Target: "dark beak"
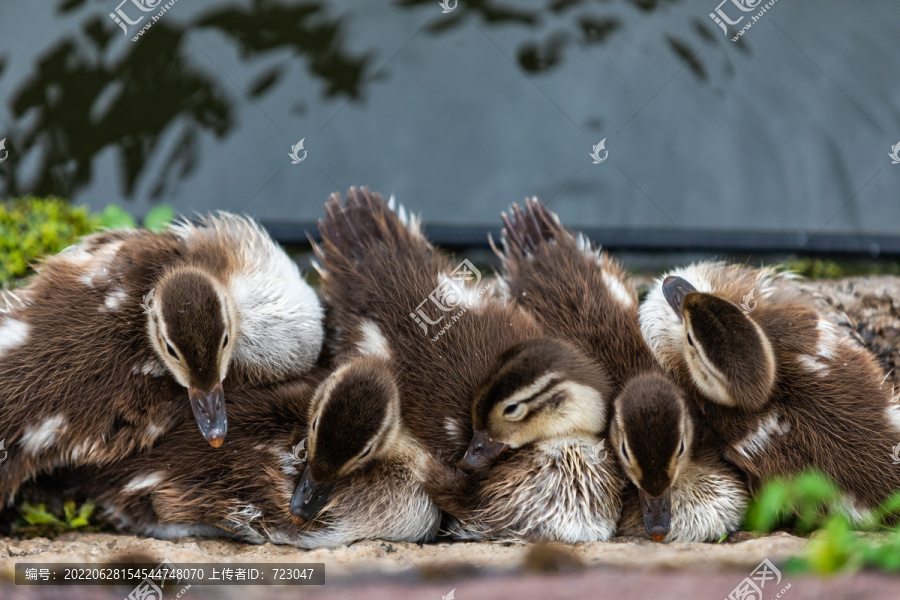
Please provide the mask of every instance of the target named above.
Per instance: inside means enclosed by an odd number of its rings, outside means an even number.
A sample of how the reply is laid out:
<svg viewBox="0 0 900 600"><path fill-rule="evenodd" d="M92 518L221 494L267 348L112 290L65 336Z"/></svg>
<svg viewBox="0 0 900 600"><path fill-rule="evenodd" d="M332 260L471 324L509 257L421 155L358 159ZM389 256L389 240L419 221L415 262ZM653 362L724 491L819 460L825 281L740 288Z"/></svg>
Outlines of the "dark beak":
<svg viewBox="0 0 900 600"><path fill-rule="evenodd" d="M668 276L663 280L662 289L664 296L679 318L683 321L683 300L687 294L697 291L692 284L680 277L674 276Z"/></svg>
<svg viewBox="0 0 900 600"><path fill-rule="evenodd" d="M194 415L203 436L215 449L223 444L227 429L227 420L224 399L224 392L221 382L209 392L202 392L195 388L188 388L189 396Z"/></svg>
<svg viewBox="0 0 900 600"><path fill-rule="evenodd" d="M314 519L326 503L334 486L334 482L316 482L311 473L311 469L307 466L296 489L291 502L291 518L294 523L301 525Z"/></svg>
<svg viewBox="0 0 900 600"><path fill-rule="evenodd" d="M653 541L656 542L662 542L669 531L671 519L671 488L667 488L661 495L654 497L639 489L639 495L645 526Z"/></svg>
<svg viewBox="0 0 900 600"><path fill-rule="evenodd" d="M486 466L495 457L507 448L507 444L493 441L486 432L477 431L474 434L465 454L464 458L465 464L472 468L481 468Z"/></svg>

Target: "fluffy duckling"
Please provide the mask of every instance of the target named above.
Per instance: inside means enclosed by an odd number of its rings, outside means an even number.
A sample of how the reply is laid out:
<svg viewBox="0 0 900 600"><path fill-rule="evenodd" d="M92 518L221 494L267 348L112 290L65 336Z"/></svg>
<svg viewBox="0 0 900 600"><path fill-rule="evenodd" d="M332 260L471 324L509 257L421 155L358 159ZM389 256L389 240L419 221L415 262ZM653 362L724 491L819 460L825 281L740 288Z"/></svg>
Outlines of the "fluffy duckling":
<svg viewBox="0 0 900 600"><path fill-rule="evenodd" d="M599 388L604 389L605 376L567 344L545 339L543 347L534 347L526 360L519 353L516 344L543 336L531 317L520 309L482 294L466 279L453 280L454 263L432 247L403 208L396 212L376 194L352 189L344 203L334 195L326 206L327 219L319 225L323 241L317 252L321 262L322 290L341 348L358 346L374 349L393 364L400 386L403 419L431 456L421 463L420 478L438 505L461 522L452 532L458 537L518 538L533 541L581 541L607 539L613 533L618 513L616 498L623 481L606 466L588 460L605 426ZM570 370L568 381L543 381L553 391L543 408L568 434L551 436L500 457L493 466L470 475L457 467L472 439L473 398L483 381L490 381L508 360L527 368L527 361L552 361L555 368ZM486 439L484 453L498 449ZM572 475L596 471L598 475L584 478ZM443 292L452 283L454 298ZM517 412L516 417L529 421L525 412Z"/></svg>
<svg viewBox="0 0 900 600"><path fill-rule="evenodd" d="M701 542L717 540L740 527L748 499L745 481L738 471L723 461L721 451L706 432L698 431L703 423L692 410L681 391L667 379L654 373L646 373L637 376L628 383L616 401L610 432L610 439L626 474L632 483L624 495L622 517L617 530L618 535L649 535L655 541Z"/></svg>
<svg viewBox="0 0 900 600"><path fill-rule="evenodd" d="M659 360L682 381L691 386L704 419L719 437L727 458L749 476L753 490L770 477L794 474L812 466L831 476L846 494L848 515L857 520L900 487L900 471L890 464L890 450L900 437L900 408L874 359L853 338L842 334L829 320L782 286L791 277L768 269L754 269L718 263L701 263L670 273L653 288L640 312L643 334Z"/></svg>
<svg viewBox="0 0 900 600"><path fill-rule="evenodd" d="M304 548L331 547L371 538L422 543L436 537L441 514L416 480L414 468L423 450L399 423L400 398L389 366L377 357L358 357L345 362L322 381L318 375L271 386L232 390L229 435L220 451L190 443L187 422L164 436L152 449L104 469L90 480L91 492L110 517L121 526L153 537L178 537L188 535L225 535L246 542L288 544Z"/></svg>
<svg viewBox="0 0 900 600"><path fill-rule="evenodd" d="M227 428L223 382L262 384L296 376L310 369L319 354L323 336L321 304L292 261L252 219L221 213L194 223L183 222L162 233L137 230L96 234L42 263L27 286L17 291L0 316L0 427L10 452L0 476L0 499L9 499L23 481L54 467L113 463L137 449L150 447L158 437L188 417L188 399L202 434L214 448L222 444Z"/></svg>
<svg viewBox="0 0 900 600"><path fill-rule="evenodd" d="M611 396L608 378L602 368L567 341L541 337L517 344L502 354L475 396L472 411L475 432L464 460L475 472L454 485L450 474L443 474L443 488L454 491L442 495L443 502L459 522L452 533L462 539L515 537L523 540L576 542L606 540L614 534L621 509L621 491L625 483L616 462L600 456L607 423L607 398Z"/></svg>
<svg viewBox="0 0 900 600"><path fill-rule="evenodd" d="M597 374L592 384L571 376L572 372L547 359L555 353L541 342L525 342L518 358L499 370L476 397L475 428L485 423L488 438L516 446L573 432L572 415L593 415L594 435L610 439L627 476L636 487L640 502L627 505L619 531L636 535L644 529L656 541L710 541L738 528L747 499L742 479L700 436L694 437L695 421L676 385L666 377L640 335L637 296L622 266L579 234L577 238L561 226L556 215L531 198L522 209L514 205L511 216L504 215L502 279L513 301L533 314L545 330L576 345L581 362L590 362ZM544 405L558 402L558 389L572 387L571 398L583 398L583 404L563 407L566 420L550 419L541 415ZM611 481L618 476L618 464L610 457L602 475ZM472 455L484 456L477 433L467 459L482 460ZM606 505L618 507L618 496L607 493ZM619 515L609 509L610 518Z"/></svg>

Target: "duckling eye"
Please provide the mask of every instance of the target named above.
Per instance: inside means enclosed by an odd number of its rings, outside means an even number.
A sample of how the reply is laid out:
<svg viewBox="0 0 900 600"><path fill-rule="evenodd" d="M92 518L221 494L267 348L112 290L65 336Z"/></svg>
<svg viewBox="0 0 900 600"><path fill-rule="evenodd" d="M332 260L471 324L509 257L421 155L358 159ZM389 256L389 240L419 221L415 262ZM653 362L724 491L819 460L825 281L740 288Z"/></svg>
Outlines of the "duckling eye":
<svg viewBox="0 0 900 600"><path fill-rule="evenodd" d="M370 445L360 456L359 459L360 460L364 459L365 457L369 455L372 449Z"/></svg>
<svg viewBox="0 0 900 600"><path fill-rule="evenodd" d="M691 336L688 332L687 337L687 342L690 347L694 347L694 344Z"/></svg>
<svg viewBox="0 0 900 600"><path fill-rule="evenodd" d="M625 442L623 441L620 447L620 452L624 459L628 462L630 462L630 458L628 452L627 453Z"/></svg>
<svg viewBox="0 0 900 600"><path fill-rule="evenodd" d="M177 361L179 361L179 358L174 348L167 341L166 346L167 352Z"/></svg>
<svg viewBox="0 0 900 600"><path fill-rule="evenodd" d="M314 432L315 431L318 421L318 417L316 417L316 418L312 424L311 428Z"/></svg>
<svg viewBox="0 0 900 600"><path fill-rule="evenodd" d="M229 336L226 334L224 338L222 346L223 348L227 347L227 346L229 342Z"/></svg>
<svg viewBox="0 0 900 600"><path fill-rule="evenodd" d="M685 442L682 438L678 454L679 458L685 454L686 448Z"/></svg>
<svg viewBox="0 0 900 600"><path fill-rule="evenodd" d="M513 421L521 419L524 417L527 411L527 407L524 403L518 402L514 402L504 406L503 414L506 419Z"/></svg>

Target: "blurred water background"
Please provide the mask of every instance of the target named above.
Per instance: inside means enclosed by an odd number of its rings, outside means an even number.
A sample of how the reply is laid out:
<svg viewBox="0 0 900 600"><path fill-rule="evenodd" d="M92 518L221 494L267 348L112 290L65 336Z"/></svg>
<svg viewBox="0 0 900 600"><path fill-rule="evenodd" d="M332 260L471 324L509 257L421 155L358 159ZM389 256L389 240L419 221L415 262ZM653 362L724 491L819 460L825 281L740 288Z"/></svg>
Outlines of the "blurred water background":
<svg viewBox="0 0 900 600"><path fill-rule="evenodd" d="M298 242L318 217L327 194L361 184L392 195L423 217L436 241L459 246L484 243L486 229L499 227L499 211L527 196L539 195L567 224L596 231L605 243L637 248L745 248L846 249L873 257L900 253L900 168L888 157L900 134L900 3L776 0L735 44L730 38L765 5L758 0L476 0L440 3L436 0L303 1L275 0L52 0L0 2L0 134L10 155L0 166L0 197L54 194L97 209L115 203L140 216L162 202L182 213L222 209L249 213L268 223L282 240ZM737 23L723 31L709 15L718 9ZM603 139L602 162L596 165L590 154Z"/></svg>

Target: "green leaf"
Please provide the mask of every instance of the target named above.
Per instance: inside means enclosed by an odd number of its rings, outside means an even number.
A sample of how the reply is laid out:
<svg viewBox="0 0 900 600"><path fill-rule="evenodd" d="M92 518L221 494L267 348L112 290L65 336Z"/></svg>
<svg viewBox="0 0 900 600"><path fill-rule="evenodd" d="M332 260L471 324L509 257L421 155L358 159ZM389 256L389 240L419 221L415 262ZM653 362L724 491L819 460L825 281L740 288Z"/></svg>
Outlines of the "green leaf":
<svg viewBox="0 0 900 600"><path fill-rule="evenodd" d="M785 481L773 480L766 484L758 496L756 502L752 504L748 512L746 521L748 526L751 530L762 532L769 532L777 525L782 516L791 511L792 503L791 488Z"/></svg>
<svg viewBox="0 0 900 600"><path fill-rule="evenodd" d="M127 229L136 227L136 223L133 217L127 212L121 208L115 205L108 205L100 215L99 220L100 227L111 230L122 229Z"/></svg>
<svg viewBox="0 0 900 600"><path fill-rule="evenodd" d="M161 205L150 210L145 217L143 223L145 228L155 232L163 231L169 227L175 217L175 212L173 207L166 205Z"/></svg>
<svg viewBox="0 0 900 600"><path fill-rule="evenodd" d="M26 502L21 505L19 509L25 519L30 525L45 524L63 525L60 520L46 510L46 505L42 503L35 506Z"/></svg>

